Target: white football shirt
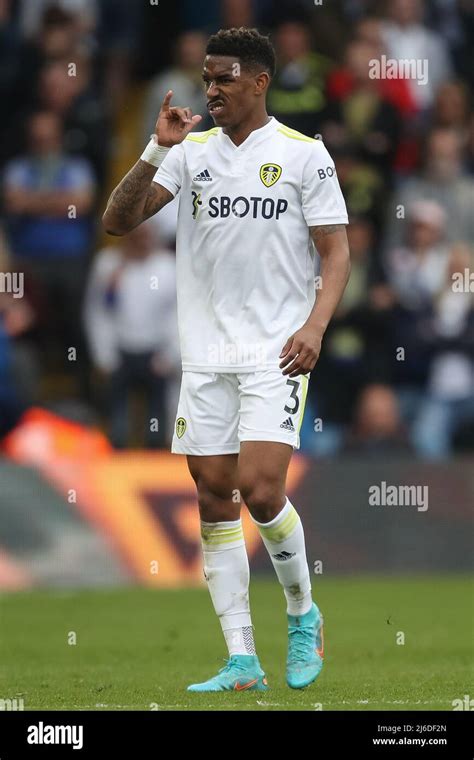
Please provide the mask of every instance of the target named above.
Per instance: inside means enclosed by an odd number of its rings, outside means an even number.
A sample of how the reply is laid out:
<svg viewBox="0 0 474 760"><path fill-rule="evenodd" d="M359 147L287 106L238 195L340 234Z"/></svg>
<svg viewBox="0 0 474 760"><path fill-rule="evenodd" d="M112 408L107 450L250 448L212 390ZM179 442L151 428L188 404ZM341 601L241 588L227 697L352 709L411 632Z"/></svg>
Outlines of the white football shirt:
<svg viewBox="0 0 474 760"><path fill-rule="evenodd" d="M278 367L280 353L289 336L304 324L314 304L314 248L309 233L309 225L348 224L346 208L332 160L324 144L287 127L272 117L266 125L253 131L239 147L218 126L206 132L191 132L182 143L172 147L153 179L179 198L177 233L177 281L178 315L183 371L247 372Z"/></svg>

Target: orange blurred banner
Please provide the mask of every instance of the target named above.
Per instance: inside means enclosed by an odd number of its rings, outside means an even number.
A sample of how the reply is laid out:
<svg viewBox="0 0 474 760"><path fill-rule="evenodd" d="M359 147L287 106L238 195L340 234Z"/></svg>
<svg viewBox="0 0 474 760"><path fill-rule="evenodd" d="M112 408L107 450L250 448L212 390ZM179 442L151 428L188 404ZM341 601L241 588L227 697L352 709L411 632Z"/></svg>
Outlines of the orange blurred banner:
<svg viewBox="0 0 474 760"><path fill-rule="evenodd" d="M106 538L111 550L121 558L132 578L147 585L160 587L203 583L199 516L194 483L188 471L185 457L168 453L142 452L115 453L101 433L64 419L42 409L32 409L26 414L18 427L5 439L3 448L7 456L19 463L33 465L60 491L69 504L74 504L81 516ZM245 508L241 511L249 558L262 546L259 534ZM288 485L290 492L300 480L307 466L305 460L295 458L290 469Z"/></svg>

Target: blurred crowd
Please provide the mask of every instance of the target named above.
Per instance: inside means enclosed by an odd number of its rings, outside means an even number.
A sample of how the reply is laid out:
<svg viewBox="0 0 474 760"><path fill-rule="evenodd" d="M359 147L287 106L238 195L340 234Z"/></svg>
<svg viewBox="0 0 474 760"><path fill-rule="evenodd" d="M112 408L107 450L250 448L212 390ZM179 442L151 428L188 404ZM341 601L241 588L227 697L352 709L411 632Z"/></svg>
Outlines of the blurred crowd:
<svg viewBox="0 0 474 760"><path fill-rule="evenodd" d="M0 436L9 431L27 407L40 404L103 425L115 447L137 446L157 448L169 445L180 381L180 363L176 323L175 266L175 202L125 238L104 240L99 220L116 173L118 124L127 117L142 149L153 129L162 96L171 87L176 102L206 116L201 70L207 36L222 26L255 26L272 36L279 66L268 97L268 113L309 136L320 135L334 158L350 217L351 278L340 307L326 335L321 356L312 377L301 448L320 457L342 453L378 456L400 453L435 459L474 448L474 122L472 110L474 12L471 0L292 0L206 0L206 4L182 0L171 5L147 0L0 0L0 92L4 106L0 128L1 214L0 231ZM399 69L374 75L373 61L411 61L427 67L409 78ZM207 115L201 128L212 126Z"/></svg>

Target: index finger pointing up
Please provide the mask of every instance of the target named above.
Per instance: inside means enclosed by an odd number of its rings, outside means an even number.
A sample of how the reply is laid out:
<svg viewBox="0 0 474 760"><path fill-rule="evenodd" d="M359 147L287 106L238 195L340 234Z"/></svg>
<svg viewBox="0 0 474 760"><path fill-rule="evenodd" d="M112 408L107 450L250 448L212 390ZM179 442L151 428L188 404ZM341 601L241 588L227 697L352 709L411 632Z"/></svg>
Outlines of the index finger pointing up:
<svg viewBox="0 0 474 760"><path fill-rule="evenodd" d="M171 99L173 95L173 91L169 90L164 97L161 109L162 111L166 111L169 110L169 106Z"/></svg>

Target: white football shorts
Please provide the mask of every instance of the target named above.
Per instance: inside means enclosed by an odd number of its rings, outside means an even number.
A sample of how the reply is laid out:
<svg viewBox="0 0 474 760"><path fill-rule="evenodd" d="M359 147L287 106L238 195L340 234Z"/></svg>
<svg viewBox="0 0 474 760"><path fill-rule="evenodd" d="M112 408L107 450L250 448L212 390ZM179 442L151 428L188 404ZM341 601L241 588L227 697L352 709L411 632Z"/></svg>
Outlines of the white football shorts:
<svg viewBox="0 0 474 760"><path fill-rule="evenodd" d="M195 455L215 455L239 453L241 441L270 441L286 443L295 448L300 448L299 432L302 423L309 378L309 374L292 378L283 375L281 369L271 369L247 373L227 373L183 371L175 429L172 444L172 453Z"/></svg>

